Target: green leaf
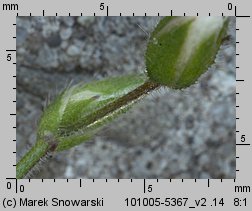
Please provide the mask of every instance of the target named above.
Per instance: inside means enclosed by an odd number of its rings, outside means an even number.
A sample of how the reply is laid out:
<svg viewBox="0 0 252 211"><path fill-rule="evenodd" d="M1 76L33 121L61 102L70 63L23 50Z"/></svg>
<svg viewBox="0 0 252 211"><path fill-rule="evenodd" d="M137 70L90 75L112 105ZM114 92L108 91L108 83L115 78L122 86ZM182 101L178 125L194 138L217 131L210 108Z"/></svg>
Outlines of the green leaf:
<svg viewBox="0 0 252 211"><path fill-rule="evenodd" d="M227 30L227 18L223 17L164 17L159 23L151 35L149 43L148 43L145 57L147 73L151 81L173 88L178 89L185 88L195 83L195 82L209 67L213 63Z"/></svg>

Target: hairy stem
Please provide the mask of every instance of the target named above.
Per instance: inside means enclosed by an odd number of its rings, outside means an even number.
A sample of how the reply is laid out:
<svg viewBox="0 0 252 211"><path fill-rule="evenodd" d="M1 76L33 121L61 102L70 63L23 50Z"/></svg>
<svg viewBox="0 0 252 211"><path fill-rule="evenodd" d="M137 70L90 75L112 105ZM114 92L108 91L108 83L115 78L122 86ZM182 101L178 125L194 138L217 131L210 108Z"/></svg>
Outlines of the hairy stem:
<svg viewBox="0 0 252 211"><path fill-rule="evenodd" d="M49 144L47 142L40 140L38 140L34 146L25 154L17 164L16 169L16 178L19 179L24 178L27 174L28 172L32 170L32 169L40 160L42 158L47 154L49 148Z"/></svg>
<svg viewBox="0 0 252 211"><path fill-rule="evenodd" d="M82 127L89 127L96 124L101 119L124 107L126 107L131 104L136 102L151 91L152 91L160 87L160 85L149 81L147 81L136 88L132 91L117 99L101 108L94 113L96 114L91 114L85 118L88 119ZM54 151L55 147L53 144L45 140L38 140L34 146L24 155L18 163L16 167L16 178L19 179L24 178L43 157L49 152Z"/></svg>

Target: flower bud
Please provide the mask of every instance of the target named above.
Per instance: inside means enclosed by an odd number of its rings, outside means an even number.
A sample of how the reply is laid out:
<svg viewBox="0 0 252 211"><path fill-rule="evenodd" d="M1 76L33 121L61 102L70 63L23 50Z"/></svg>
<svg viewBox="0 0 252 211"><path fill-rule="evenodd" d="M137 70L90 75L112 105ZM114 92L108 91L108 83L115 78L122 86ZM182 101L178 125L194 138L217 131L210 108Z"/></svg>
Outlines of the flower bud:
<svg viewBox="0 0 252 211"><path fill-rule="evenodd" d="M147 79L144 74L139 75L135 75L123 76L94 82L87 84L78 84L66 89L46 108L39 122L38 135L37 139L44 141L49 145L49 151L60 151L68 149L90 138L96 131L103 124L112 120L120 113L126 111L130 105L121 106L117 108L110 108L114 105L112 103L121 97L127 94L144 83Z"/></svg>
<svg viewBox="0 0 252 211"><path fill-rule="evenodd" d="M208 69L211 64L213 64L217 53L227 32L227 17L164 17L159 23L151 35L147 48L145 57L148 76L150 80L159 84L167 86L172 88L179 89L185 88L191 85Z"/></svg>

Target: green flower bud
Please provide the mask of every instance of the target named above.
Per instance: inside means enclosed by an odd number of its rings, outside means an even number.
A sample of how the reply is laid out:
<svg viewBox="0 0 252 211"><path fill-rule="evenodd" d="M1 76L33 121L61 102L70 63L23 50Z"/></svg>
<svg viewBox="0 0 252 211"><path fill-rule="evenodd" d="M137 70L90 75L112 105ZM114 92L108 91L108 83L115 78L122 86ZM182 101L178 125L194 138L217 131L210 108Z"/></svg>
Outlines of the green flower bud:
<svg viewBox="0 0 252 211"><path fill-rule="evenodd" d="M177 89L185 88L193 84L209 67L214 61L223 39L226 35L228 22L226 17L164 17L159 23L151 35L149 43L148 43L145 57L146 63L146 67L149 78L152 81L162 85Z"/></svg>
<svg viewBox="0 0 252 211"><path fill-rule="evenodd" d="M125 112L129 107L131 103L121 105L118 101L116 105L112 103L141 85L147 80L146 76L143 74L141 75L133 75L117 77L86 84L78 84L66 89L47 107L42 116L39 125L37 139L43 142L46 142L49 148L49 151L60 151L68 149L90 138L97 130L101 126L105 123L108 122L118 116L121 112Z"/></svg>

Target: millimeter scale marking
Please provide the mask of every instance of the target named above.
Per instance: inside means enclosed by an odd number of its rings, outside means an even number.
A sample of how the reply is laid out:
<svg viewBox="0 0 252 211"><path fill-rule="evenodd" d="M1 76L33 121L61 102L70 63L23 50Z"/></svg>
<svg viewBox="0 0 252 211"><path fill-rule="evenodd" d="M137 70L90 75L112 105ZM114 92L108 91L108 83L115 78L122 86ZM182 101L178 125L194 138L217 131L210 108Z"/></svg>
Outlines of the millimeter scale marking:
<svg viewBox="0 0 252 211"><path fill-rule="evenodd" d="M237 18L250 18L250 16L246 15L237 15L237 6L233 7L235 8L235 12L234 16ZM106 15L109 16L109 6L106 6ZM7 49L6 52L16 52L16 49ZM236 79L237 82L244 82L244 79ZM238 146L251 145L249 144L235 144ZM43 9L42 12L42 16L45 16L45 9ZM173 10L170 11L170 16L174 15L173 14ZM236 120L238 120L241 118L237 117L236 116ZM199 14L197 11L196 16L199 16ZM144 16L147 16L147 13L144 13ZM16 26L15 22L14 24L13 22L13 26ZM19 13L15 14L18 16L19 16ZM121 17L122 14L123 13L119 13ZM239 55L241 55L236 53L237 57ZM28 13L30 14L31 17L32 15L32 13ZM68 13L69 17L71 13ZM96 13L94 13L94 16L96 16ZM224 16L224 13L222 13L222 16ZM239 67L236 67L236 69L239 69ZM237 134L240 131L236 131ZM84 13L81 13L81 17L83 14ZM158 13L158 17L160 14L161 13ZM186 14L187 13L184 13L184 17ZM13 64L16 65L15 61ZM17 115L15 114L9 114L12 115ZM56 13L56 17L57 15L59 13ZM136 15L134 14L134 12L132 16ZM210 15L212 13L209 13L209 17ZM16 103L16 101L12 101L15 103ZM236 43L239 43L237 40ZM16 89L15 87L12 89ZM238 105L235 107L239 107ZM15 38L17 37L12 37ZM12 76L15 77L17 76ZM240 93L235 93L238 94ZM15 128L17 127L12 127ZM13 166L15 166L14 164Z"/></svg>
<svg viewBox="0 0 252 211"><path fill-rule="evenodd" d="M6 179L8 187L8 181L12 182L13 181L15 193L22 193L23 188L29 183L33 184L39 182L46 184L56 184L61 181L57 179L52 179L53 183L48 180L41 179L36 181L32 179L26 180L18 180L14 177L7 177ZM206 187L211 188L213 183L213 187L215 182L219 184L230 183L231 180L234 184L238 181L235 179L222 181L224 180L220 178L220 183L217 182L217 179L211 180L213 179L201 180L197 179L193 179L193 183L196 184L204 182ZM74 185L75 181L79 184L74 187L86 188L90 180L82 179L66 179L66 184ZM188 183L192 183L191 179L169 179L164 183L164 180L160 179L156 179L155 182L164 184L182 183L184 184ZM143 193L149 193L150 184L154 186L154 180L148 179L142 179L141 181L143 189ZM97 182L100 183L103 181L108 184L114 183L113 179L92 179L91 182L93 183ZM235 17L240 19L247 18L251 17L248 15L237 15L237 6L234 6ZM128 186L131 183L139 183L139 180L133 179L128 179ZM244 143L236 143L236 146L250 146L250 143ZM247 83L248 79L246 81L241 78L235 80L238 83ZM235 33L241 33L244 29L239 26ZM6 49L6 52L10 52L14 54L17 51L14 49ZM49 15L44 8L41 14L44 16ZM109 6L106 6L106 15L109 16ZM244 93L240 91L236 90L236 96ZM117 179L116 181L117 183L121 182L125 182L126 180ZM174 10L170 10L170 16L174 15ZM23 15L23 12L19 12L15 15L18 16ZM66 13L66 16L70 16L75 13L68 12L70 13ZM240 52L235 54L240 57L242 56L242 52ZM236 108L242 108L242 105L238 104L237 103ZM53 13L57 16L64 15L57 12L58 13ZM10 113L9 116L16 116L16 113ZM237 156L236 155L236 159L244 157L241 155ZM16 100L11 99L12 103L16 104ZM96 16L100 12L94 12L93 15ZM11 38L15 40L16 36L11 35ZM16 92L16 86L11 88ZM119 16L123 16L123 13L119 12ZM161 13L157 13L157 16L162 16ZM240 130L236 130L236 133L241 133ZM144 12L144 16L147 16L148 13ZM235 42L240 45L240 40ZM16 62L11 63L16 67ZM240 72L241 67L236 67ZM235 118L240 121L240 116ZM11 128L16 130L16 125ZM16 139L10 138L15 143ZM197 12L196 14L197 16L202 15ZM84 12L79 15L84 16L85 14ZM132 13L132 17L136 15L136 13ZM15 157L16 151L12 152ZM195 206L191 206L188 208L195 208ZM32 16L32 13L30 11L29 16ZM13 23L13 26L16 27L16 23ZM237 169L236 172L240 172L240 169ZM224 13L221 13L222 16L225 16ZM208 13L209 17L212 13ZM15 164L11 165L15 168ZM181 14L186 16L186 13ZM11 77L16 77L16 74ZM180 15L179 13L175 15ZM241 64L238 65L241 66Z"/></svg>
<svg viewBox="0 0 252 211"><path fill-rule="evenodd" d="M237 8L235 5L235 16L239 18L245 18L243 17L247 18L251 16L237 16L236 14ZM14 52L17 50L11 49L13 50L9 49L5 51L10 52ZM238 79L235 81L239 82L243 82L245 81L240 79L239 81ZM108 12L108 8L109 8L107 5L106 10L107 8L106 12L107 10L107 16L109 15ZM42 13L43 16L45 16L45 10L43 10ZM249 144L235 144L238 145L251 145ZM171 11L171 17L173 14L171 9ZM200 13L195 14L198 16L199 14ZM15 114L9 114L12 115L17 115ZM30 13L30 17L31 15L33 13ZM123 13L120 13L120 17L121 15ZM15 26L16 26L16 24L12 24ZM15 65L16 65L16 63L12 63ZM17 12L17 16L19 15ZM147 16L146 12L145 15L146 16ZM69 15L70 17L70 12ZM95 12L94 15L95 17ZM134 12L133 15L134 17ZM158 15L159 17L159 12ZM186 14L185 12L184 15ZM209 15L210 17L210 12ZM222 15L223 17L223 12ZM12 37L15 38L17 37ZM240 42L235 42L238 43ZM240 54L235 54L238 55ZM238 68L240 67L235 67ZM12 88L15 89L17 88ZM12 101L15 102L17 101ZM238 119L240 118L235 118ZM12 127L15 128L17 127ZM238 105L237 107L239 107ZM14 164L13 166L15 166ZM57 16L57 13L56 14ZM81 14L82 16L82 13Z"/></svg>

